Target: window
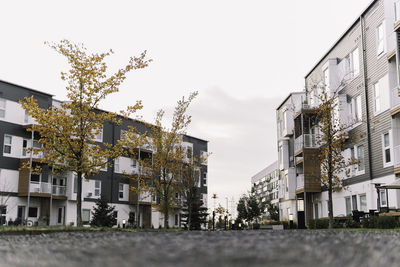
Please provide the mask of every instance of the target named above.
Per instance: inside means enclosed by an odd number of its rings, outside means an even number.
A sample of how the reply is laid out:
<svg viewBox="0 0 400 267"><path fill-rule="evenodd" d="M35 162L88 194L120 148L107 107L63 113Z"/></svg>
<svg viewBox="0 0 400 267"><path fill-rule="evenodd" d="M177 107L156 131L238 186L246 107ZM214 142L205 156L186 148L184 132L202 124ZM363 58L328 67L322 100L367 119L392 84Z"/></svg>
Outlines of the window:
<svg viewBox="0 0 400 267"><path fill-rule="evenodd" d="M101 181L97 180L95 180L95 188L94 195L97 197L99 197L101 193Z"/></svg>
<svg viewBox="0 0 400 267"><path fill-rule="evenodd" d="M358 210L357 207L357 199L356 195L353 195L352 198L352 210Z"/></svg>
<svg viewBox="0 0 400 267"><path fill-rule="evenodd" d="M90 209L83 209L82 212L82 222L86 224L89 223L90 219Z"/></svg>
<svg viewBox="0 0 400 267"><path fill-rule="evenodd" d="M356 147L357 151L357 158L359 162L358 161L357 171L359 172L363 172L365 171L365 167L364 152L364 146L362 145L360 145Z"/></svg>
<svg viewBox="0 0 400 267"><path fill-rule="evenodd" d="M386 207L387 205L387 198L386 191L385 189L381 189L380 192L380 206L382 207Z"/></svg>
<svg viewBox="0 0 400 267"><path fill-rule="evenodd" d="M73 184L74 182L73 189L73 193L77 193L78 189L78 178L76 174L74 174Z"/></svg>
<svg viewBox="0 0 400 267"><path fill-rule="evenodd" d="M29 121L29 114L25 109L24 119L24 123L28 123Z"/></svg>
<svg viewBox="0 0 400 267"><path fill-rule="evenodd" d="M2 98L0 98L0 118L5 118L6 110L6 100Z"/></svg>
<svg viewBox="0 0 400 267"><path fill-rule="evenodd" d="M94 140L101 142L103 141L103 126L100 130L100 132L96 134ZM98 129L93 129L92 133L93 131L93 133L98 131L96 130Z"/></svg>
<svg viewBox="0 0 400 267"><path fill-rule="evenodd" d="M203 173L203 186L207 186L207 173Z"/></svg>
<svg viewBox="0 0 400 267"><path fill-rule="evenodd" d="M382 137L382 141L383 157L383 161L384 167L390 166L392 162L391 151L390 136L390 132L386 133L384 133Z"/></svg>
<svg viewBox="0 0 400 267"><path fill-rule="evenodd" d="M37 218L38 214L38 208L36 207L29 207L28 216L28 217Z"/></svg>
<svg viewBox="0 0 400 267"><path fill-rule="evenodd" d="M190 159L192 158L192 154L193 152L191 147L187 147L187 158Z"/></svg>
<svg viewBox="0 0 400 267"><path fill-rule="evenodd" d="M0 225L6 225L7 223L6 218L7 210L7 206L3 205L1 206L0 207Z"/></svg>
<svg viewBox="0 0 400 267"><path fill-rule="evenodd" d="M400 19L400 1L396 1L394 4L395 14L395 22L399 21Z"/></svg>
<svg viewBox="0 0 400 267"><path fill-rule="evenodd" d="M24 156L26 156L28 140L24 139L23 141L23 145L22 154Z"/></svg>
<svg viewBox="0 0 400 267"><path fill-rule="evenodd" d="M286 109L283 113L283 119L282 132L286 130L287 120L286 115L287 117L287 112Z"/></svg>
<svg viewBox="0 0 400 267"><path fill-rule="evenodd" d="M367 206L366 195L364 194L365 195L361 195L359 196L360 202L360 210L366 212L367 210Z"/></svg>
<svg viewBox="0 0 400 267"><path fill-rule="evenodd" d="M130 163L131 167L132 168L136 168L137 166L137 160L136 159L132 159L131 157L130 161L131 159L131 165Z"/></svg>
<svg viewBox="0 0 400 267"><path fill-rule="evenodd" d="M114 172L119 172L120 168L119 167L119 158L118 158L114 160Z"/></svg>
<svg viewBox="0 0 400 267"><path fill-rule="evenodd" d="M384 20L377 28L377 54L378 56L382 55L385 51L385 33Z"/></svg>
<svg viewBox="0 0 400 267"><path fill-rule="evenodd" d="M318 210L319 212L318 207L319 207L318 203L315 203L314 206L314 219L318 219L319 217L319 213Z"/></svg>
<svg viewBox="0 0 400 267"><path fill-rule="evenodd" d="M329 71L329 67L327 66L323 71L324 83L326 92L328 92L330 87L330 80Z"/></svg>
<svg viewBox="0 0 400 267"><path fill-rule="evenodd" d="M386 75L382 77L379 81L374 84L373 93L374 91L374 114L377 115L377 114L386 110L390 108L389 86L389 81L387 73Z"/></svg>
<svg viewBox="0 0 400 267"><path fill-rule="evenodd" d="M124 197L124 184L123 183L119 183L119 199L123 199Z"/></svg>
<svg viewBox="0 0 400 267"><path fill-rule="evenodd" d="M34 140L33 143L33 148L42 148L42 145L40 144L38 140Z"/></svg>
<svg viewBox="0 0 400 267"><path fill-rule="evenodd" d="M374 112L375 114L380 112L381 110L381 96L379 82L374 85Z"/></svg>
<svg viewBox="0 0 400 267"><path fill-rule="evenodd" d="M175 214L175 226L178 226L179 224L179 215L177 214Z"/></svg>
<svg viewBox="0 0 400 267"><path fill-rule="evenodd" d="M350 216L352 214L351 209L351 201L350 197L345 197L346 214L346 216Z"/></svg>
<svg viewBox="0 0 400 267"><path fill-rule="evenodd" d="M360 71L359 55L359 51L357 47L356 49L351 52L350 55L350 63L349 61L350 67L351 77L357 77Z"/></svg>
<svg viewBox="0 0 400 267"><path fill-rule="evenodd" d="M352 117L355 123L356 122L361 122L362 118L362 110L361 99L361 95L359 95L352 99L351 103L351 107Z"/></svg>
<svg viewBox="0 0 400 267"><path fill-rule="evenodd" d="M4 137L4 146L3 153L6 154L11 154L12 140L12 136L6 135Z"/></svg>

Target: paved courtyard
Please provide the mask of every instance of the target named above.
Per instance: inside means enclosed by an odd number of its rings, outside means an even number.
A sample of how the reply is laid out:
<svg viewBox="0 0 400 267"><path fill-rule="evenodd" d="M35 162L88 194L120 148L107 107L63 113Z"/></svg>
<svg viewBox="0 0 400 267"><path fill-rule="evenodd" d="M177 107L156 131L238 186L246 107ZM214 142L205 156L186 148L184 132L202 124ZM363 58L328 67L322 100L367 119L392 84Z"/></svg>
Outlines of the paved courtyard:
<svg viewBox="0 0 400 267"><path fill-rule="evenodd" d="M283 231L261 230L259 231L199 232L141 232L137 233L117 232L78 232L45 234L32 236L26 235L0 235L0 266L150 266L298 266L400 266L400 235L396 233L319 231Z"/></svg>

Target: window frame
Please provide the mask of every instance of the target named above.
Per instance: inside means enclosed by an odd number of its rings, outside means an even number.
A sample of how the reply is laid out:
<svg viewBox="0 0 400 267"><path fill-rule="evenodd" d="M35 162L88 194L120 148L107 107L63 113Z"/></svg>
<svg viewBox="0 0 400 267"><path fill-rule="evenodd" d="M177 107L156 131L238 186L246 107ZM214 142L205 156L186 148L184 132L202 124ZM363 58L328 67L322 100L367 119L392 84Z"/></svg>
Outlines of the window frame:
<svg viewBox="0 0 400 267"><path fill-rule="evenodd" d="M119 183L118 194L119 200L124 199L124 185L123 183ZM121 188L122 185L122 190ZM122 193L122 197L121 195Z"/></svg>
<svg viewBox="0 0 400 267"><path fill-rule="evenodd" d="M102 184L101 180L95 180L94 185L94 196L96 197L100 197L101 195L101 184ZM97 190L97 194L96 192Z"/></svg>
<svg viewBox="0 0 400 267"><path fill-rule="evenodd" d="M2 98L0 98L0 118L3 119L6 117L6 110L7 104L5 103L7 103L6 99ZM2 111L1 113L2 110L4 115L2 117L1 115ZM4 103L4 105L1 105L1 103Z"/></svg>
<svg viewBox="0 0 400 267"><path fill-rule="evenodd" d="M391 131L390 130L388 131L383 133L381 138L382 150L383 166L384 168L388 167L393 166L393 148L392 143L393 143L391 139L392 139ZM387 147L385 144L385 135L387 135L389 144ZM390 161L387 161L386 155L386 151L389 150L389 153Z"/></svg>
<svg viewBox="0 0 400 267"><path fill-rule="evenodd" d="M394 17L395 21L394 22L396 23L400 21L400 0L396 1L394 3Z"/></svg>
<svg viewBox="0 0 400 267"><path fill-rule="evenodd" d="M362 147L363 151L362 164L363 168L361 171L360 168L361 164L359 163L357 164L356 175L356 176L359 175L365 174L365 167L366 169L365 162L365 149L363 144L359 145L356 145L355 148L355 156L358 161L359 159L359 148Z"/></svg>
<svg viewBox="0 0 400 267"><path fill-rule="evenodd" d="M386 52L386 42L385 44L386 39L385 32L386 32L385 27L385 20L383 20L376 28L376 50L378 59L383 56ZM382 38L380 38L380 27L382 27ZM382 42L382 51L380 51L380 42Z"/></svg>
<svg viewBox="0 0 400 267"><path fill-rule="evenodd" d="M6 154L11 155L12 153L12 135L5 134L4 136L3 143L3 154ZM6 143L6 138L10 137L8 138L10 138L10 142L8 143ZM6 152L6 146L9 147L9 152Z"/></svg>

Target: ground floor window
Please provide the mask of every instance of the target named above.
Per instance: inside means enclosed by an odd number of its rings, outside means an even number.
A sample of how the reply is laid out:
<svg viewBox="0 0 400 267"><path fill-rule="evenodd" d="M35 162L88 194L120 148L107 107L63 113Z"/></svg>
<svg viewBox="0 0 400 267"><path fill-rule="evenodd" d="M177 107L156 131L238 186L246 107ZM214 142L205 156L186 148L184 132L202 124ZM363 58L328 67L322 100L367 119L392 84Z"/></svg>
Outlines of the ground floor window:
<svg viewBox="0 0 400 267"><path fill-rule="evenodd" d="M36 207L29 207L28 216L28 217L37 218L38 216L38 208Z"/></svg>
<svg viewBox="0 0 400 267"><path fill-rule="evenodd" d="M177 214L175 214L175 225L178 226L179 224L179 215Z"/></svg>
<svg viewBox="0 0 400 267"><path fill-rule="evenodd" d="M318 203L315 203L314 206L314 219L318 219L319 217L318 207Z"/></svg>
<svg viewBox="0 0 400 267"><path fill-rule="evenodd" d="M90 209L83 209L82 212L82 222L85 224L89 223L90 219Z"/></svg>
<svg viewBox="0 0 400 267"><path fill-rule="evenodd" d="M386 191L387 190L383 189L381 190L380 191L380 206L382 207L386 207L387 205L387 200Z"/></svg>
<svg viewBox="0 0 400 267"><path fill-rule="evenodd" d="M367 204L366 195L364 194L359 196L360 202L360 210L366 212L367 210Z"/></svg>
<svg viewBox="0 0 400 267"><path fill-rule="evenodd" d="M351 211L351 201L350 197L346 197L345 200L346 212L346 216L351 216L352 212Z"/></svg>
<svg viewBox="0 0 400 267"><path fill-rule="evenodd" d="M7 206L0 206L0 225L5 225L7 223L6 220Z"/></svg>

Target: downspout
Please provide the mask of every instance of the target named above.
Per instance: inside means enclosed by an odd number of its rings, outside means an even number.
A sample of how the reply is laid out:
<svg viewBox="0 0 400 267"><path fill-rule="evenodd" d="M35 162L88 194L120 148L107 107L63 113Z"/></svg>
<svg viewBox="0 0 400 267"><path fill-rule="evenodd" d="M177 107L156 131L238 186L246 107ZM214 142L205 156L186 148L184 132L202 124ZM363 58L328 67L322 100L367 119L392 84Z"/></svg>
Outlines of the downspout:
<svg viewBox="0 0 400 267"><path fill-rule="evenodd" d="M365 94L366 110L366 116L367 132L368 152L368 156L369 170L370 180L374 179L373 178L372 157L371 136L371 131L369 110L368 93L367 70L366 53L365 32L365 28L363 16L361 14L360 18L361 36L362 48L363 74L364 90Z"/></svg>

